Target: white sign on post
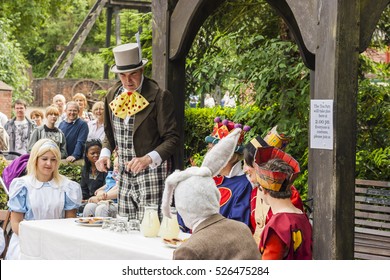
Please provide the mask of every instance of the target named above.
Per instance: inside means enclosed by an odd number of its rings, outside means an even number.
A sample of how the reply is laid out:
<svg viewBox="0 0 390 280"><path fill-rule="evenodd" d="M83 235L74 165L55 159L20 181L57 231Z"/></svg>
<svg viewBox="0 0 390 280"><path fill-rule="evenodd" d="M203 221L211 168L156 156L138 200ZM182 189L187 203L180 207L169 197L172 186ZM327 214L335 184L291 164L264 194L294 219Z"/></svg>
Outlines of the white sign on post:
<svg viewBox="0 0 390 280"><path fill-rule="evenodd" d="M324 149L333 150L333 100L311 100L310 107L310 148L315 149Z"/></svg>

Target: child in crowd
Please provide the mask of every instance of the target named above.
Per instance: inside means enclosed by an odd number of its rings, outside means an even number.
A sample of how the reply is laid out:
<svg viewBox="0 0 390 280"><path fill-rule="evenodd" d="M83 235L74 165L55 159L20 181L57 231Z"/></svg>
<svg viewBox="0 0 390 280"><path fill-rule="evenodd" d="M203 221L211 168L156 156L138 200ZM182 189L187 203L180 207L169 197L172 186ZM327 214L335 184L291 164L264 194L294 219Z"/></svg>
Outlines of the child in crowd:
<svg viewBox="0 0 390 280"><path fill-rule="evenodd" d="M38 127L44 124L43 123L44 116L42 112L43 111L37 110L32 110L30 114L30 118L33 123L35 123L36 127Z"/></svg>
<svg viewBox="0 0 390 280"><path fill-rule="evenodd" d="M270 205L273 215L265 225L260 238L260 250L263 260L279 259L282 260L297 260L312 259L312 227L305 213L301 210L295 207L291 201L291 185L298 175L300 171L299 163L293 158L281 150L271 146L257 148L254 165L258 187L261 192L260 196L266 204Z"/></svg>
<svg viewBox="0 0 390 280"><path fill-rule="evenodd" d="M30 138L28 146L28 151L30 152L34 144L40 139L44 138L48 138L54 141L58 146L61 152L61 159L66 159L67 155L66 144L66 139L64 133L59 129L55 125L59 117L59 112L57 107L53 106L46 107L45 117L46 115L46 123L42 126L37 127L33 132Z"/></svg>
<svg viewBox="0 0 390 280"><path fill-rule="evenodd" d="M83 217L89 217L93 216L100 217L116 217L117 213L117 202L118 190L117 179L119 168L119 164L118 159L116 156L114 159L114 171L108 171L106 178L106 185L103 186L96 191L95 190L95 195L89 198L88 202L85 206L83 213Z"/></svg>

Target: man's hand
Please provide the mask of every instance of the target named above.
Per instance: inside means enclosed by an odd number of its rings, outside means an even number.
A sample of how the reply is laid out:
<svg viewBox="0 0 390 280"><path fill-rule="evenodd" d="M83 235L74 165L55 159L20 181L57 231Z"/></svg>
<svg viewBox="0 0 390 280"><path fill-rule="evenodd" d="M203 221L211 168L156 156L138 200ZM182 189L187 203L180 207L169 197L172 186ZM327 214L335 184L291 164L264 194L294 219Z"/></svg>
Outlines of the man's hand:
<svg viewBox="0 0 390 280"><path fill-rule="evenodd" d="M67 162L69 162L73 163L76 159L74 156L68 156L66 159Z"/></svg>
<svg viewBox="0 0 390 280"><path fill-rule="evenodd" d="M138 173L144 170L152 163L152 159L147 155L144 156L139 158L139 157L134 158L126 164L126 170L129 172Z"/></svg>
<svg viewBox="0 0 390 280"><path fill-rule="evenodd" d="M110 158L105 156L96 161L95 165L98 171L103 172L108 172L108 171L110 168Z"/></svg>

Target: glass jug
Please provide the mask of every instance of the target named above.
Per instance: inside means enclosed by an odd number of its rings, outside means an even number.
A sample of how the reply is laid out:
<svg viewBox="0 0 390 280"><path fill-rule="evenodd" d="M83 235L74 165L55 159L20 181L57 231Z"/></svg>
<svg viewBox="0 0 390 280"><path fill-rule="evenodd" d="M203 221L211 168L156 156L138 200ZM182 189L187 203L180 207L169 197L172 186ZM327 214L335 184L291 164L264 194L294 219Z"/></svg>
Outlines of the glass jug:
<svg viewBox="0 0 390 280"><path fill-rule="evenodd" d="M171 206L171 218L164 216L161 225L159 233L160 238L169 239L178 238L180 230L177 218L177 212L175 208Z"/></svg>
<svg viewBox="0 0 390 280"><path fill-rule="evenodd" d="M159 231L160 226L160 222L158 216L158 206L156 205L148 205L150 206L145 206L144 215L141 225L141 230L142 234L146 237L156 237Z"/></svg>

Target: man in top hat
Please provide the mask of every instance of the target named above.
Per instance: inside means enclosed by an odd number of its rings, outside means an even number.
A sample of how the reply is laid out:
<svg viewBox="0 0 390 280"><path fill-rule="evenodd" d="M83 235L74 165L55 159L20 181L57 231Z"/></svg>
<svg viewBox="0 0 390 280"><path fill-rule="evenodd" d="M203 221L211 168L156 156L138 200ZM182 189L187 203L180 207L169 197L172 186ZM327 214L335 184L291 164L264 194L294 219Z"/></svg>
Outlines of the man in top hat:
<svg viewBox="0 0 390 280"><path fill-rule="evenodd" d="M254 165L256 173L256 177L261 193L261 197L266 204L270 205L273 212L272 216L265 226L261 234L260 243L260 250L263 260L277 259L284 260L299 260L312 259L312 227L307 217L303 211L295 207L291 201L291 186L293 182L297 177L300 171L299 163L292 157L281 150L271 146L257 148Z"/></svg>
<svg viewBox="0 0 390 280"><path fill-rule="evenodd" d="M245 146L244 151L245 172L249 175L251 182L254 186L251 195L250 203L251 205L251 227L253 230L253 236L257 244L259 244L262 230L273 214L272 210L268 204L265 204L261 197L261 191L257 182L254 167L254 158L257 148L272 146L284 150L288 144L290 140L286 135L277 131L277 126L274 126L266 135L264 138L258 136L249 141ZM292 184L291 189L291 201L296 207L303 211L303 202L297 189Z"/></svg>
<svg viewBox="0 0 390 280"><path fill-rule="evenodd" d="M147 59L142 59L141 51L139 45L135 43L130 43L115 47L113 51L116 63L111 67L111 71L119 75L120 81L111 88L105 98L105 138L100 158L96 163L98 171L107 171L110 167L110 156L112 151L117 148L119 163L119 173L118 214L122 216L128 216L132 219L143 219L144 205L151 204L160 204L164 187L164 182L171 170L172 164L172 157L179 143L179 135L174 114L174 100L171 93L160 88L156 82L144 76L144 69Z"/></svg>

